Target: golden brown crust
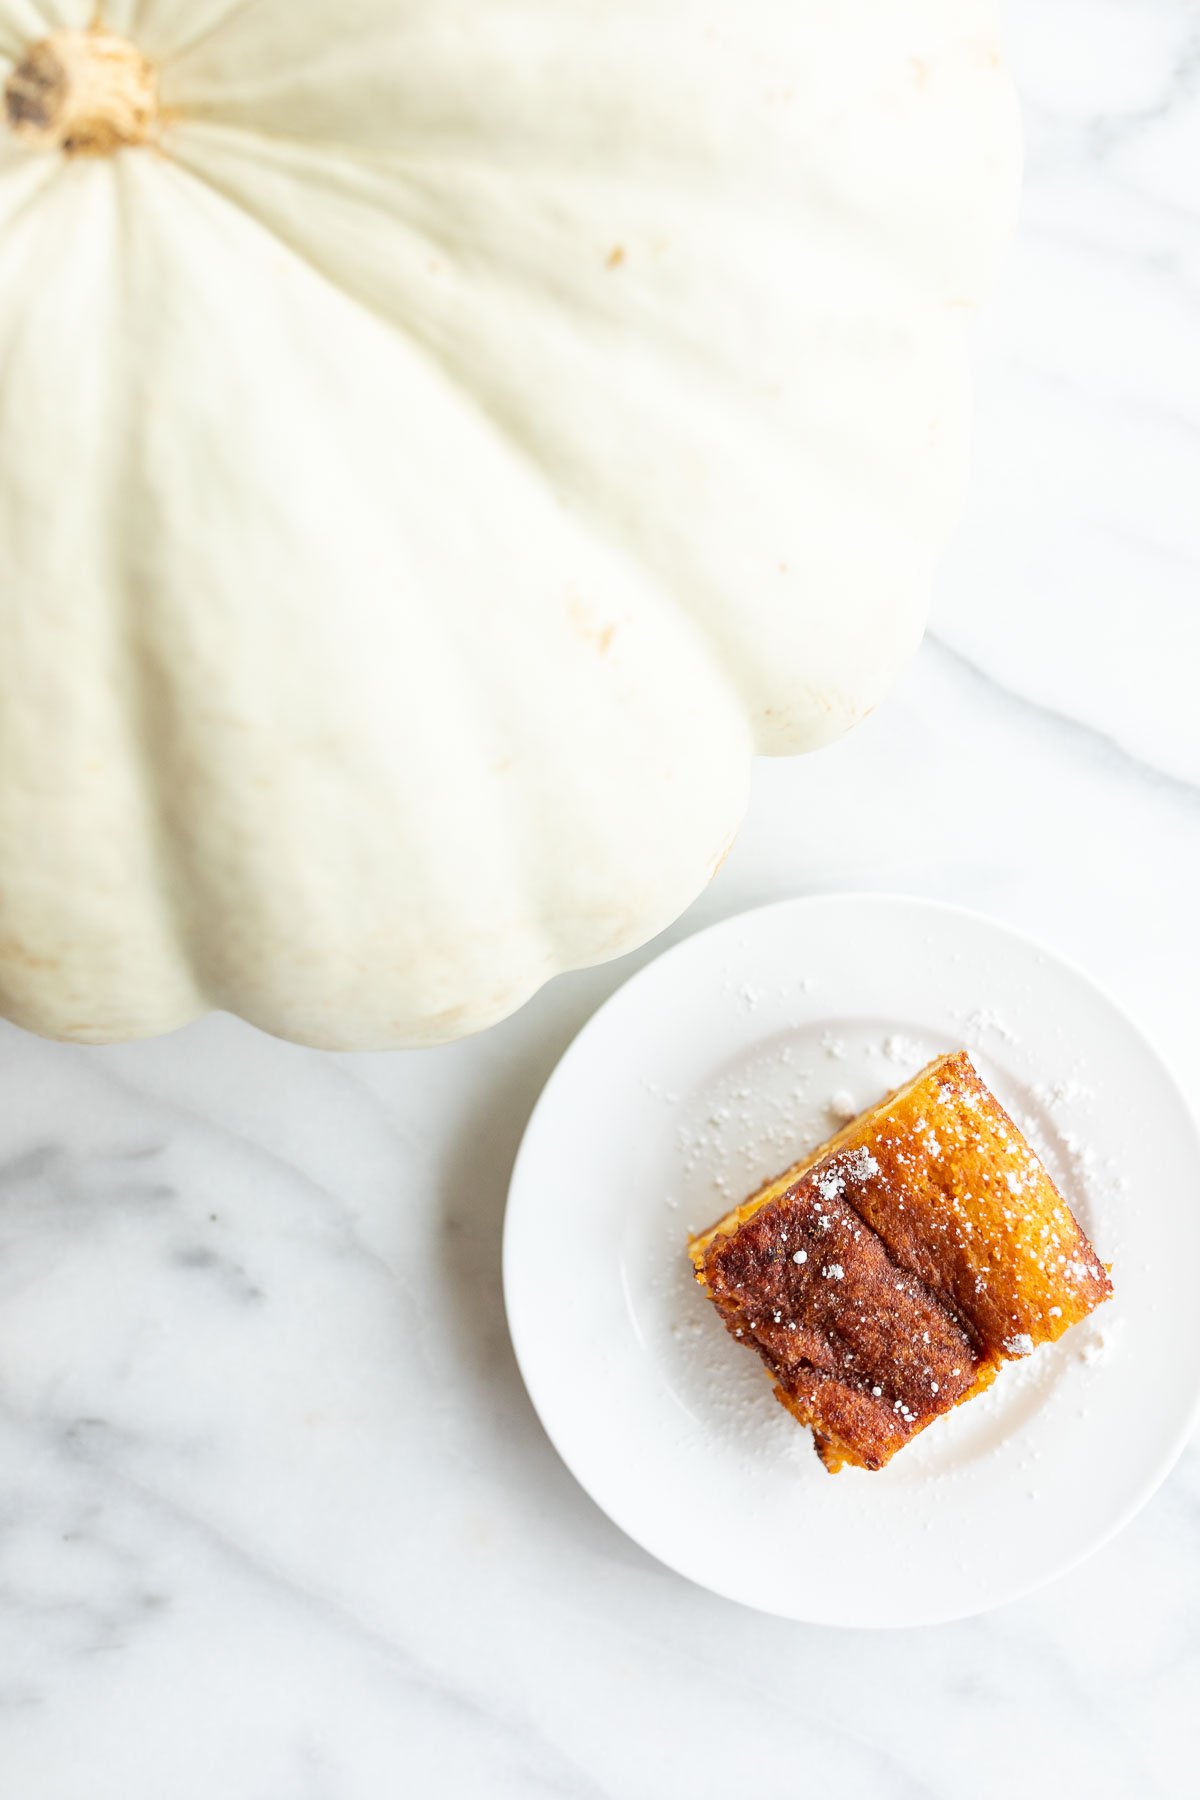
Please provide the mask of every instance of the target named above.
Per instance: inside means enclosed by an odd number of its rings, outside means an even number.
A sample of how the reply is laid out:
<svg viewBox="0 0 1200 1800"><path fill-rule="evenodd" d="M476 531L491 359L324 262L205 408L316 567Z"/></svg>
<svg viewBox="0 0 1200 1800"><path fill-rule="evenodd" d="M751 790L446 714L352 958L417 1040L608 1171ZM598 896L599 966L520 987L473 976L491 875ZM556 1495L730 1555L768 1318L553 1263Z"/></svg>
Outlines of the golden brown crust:
<svg viewBox="0 0 1200 1800"><path fill-rule="evenodd" d="M780 1401L815 1433L819 1455L831 1470L849 1462L877 1469L933 1419L988 1385L1001 1364L1059 1336L1111 1293L1109 1276L1041 1163L963 1052L941 1058L691 1243L695 1270L734 1337L756 1349L774 1378Z"/></svg>

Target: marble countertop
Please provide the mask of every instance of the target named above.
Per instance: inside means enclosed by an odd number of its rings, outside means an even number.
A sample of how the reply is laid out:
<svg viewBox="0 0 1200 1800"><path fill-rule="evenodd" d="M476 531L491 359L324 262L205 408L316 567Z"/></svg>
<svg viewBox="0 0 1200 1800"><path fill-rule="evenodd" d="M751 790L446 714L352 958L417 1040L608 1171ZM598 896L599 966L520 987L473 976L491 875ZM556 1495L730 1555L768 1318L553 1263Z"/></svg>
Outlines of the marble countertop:
<svg viewBox="0 0 1200 1800"><path fill-rule="evenodd" d="M577 1488L539 1431L508 1346L497 1270L506 1184L519 1134L541 1084L576 1028L648 952L557 983L491 1035L434 1053L331 1057L285 1046L220 1017L155 1043L84 1052L0 1031L0 1791L14 1800L374 1800L397 1795L617 1797L835 1794L985 1800L1028 1788L1147 1800L1196 1791L1191 1705L1198 1693L1200 1455L1194 1446L1134 1525L1084 1567L1035 1597L954 1627L885 1634L813 1630L758 1616L681 1582L626 1541ZM931 635L895 698L857 734L816 759L760 766L745 831L712 889L669 937L775 896L841 887L904 890L964 902L1027 929L1090 969L1151 1033L1191 1094L1200 1096L1196 895L1200 887L1200 540L1200 360L1195 356L1200 252L1200 14L1184 0L1012 0L1012 45L1026 100L1029 173L1022 234L980 338L979 438L972 503L942 577Z"/></svg>

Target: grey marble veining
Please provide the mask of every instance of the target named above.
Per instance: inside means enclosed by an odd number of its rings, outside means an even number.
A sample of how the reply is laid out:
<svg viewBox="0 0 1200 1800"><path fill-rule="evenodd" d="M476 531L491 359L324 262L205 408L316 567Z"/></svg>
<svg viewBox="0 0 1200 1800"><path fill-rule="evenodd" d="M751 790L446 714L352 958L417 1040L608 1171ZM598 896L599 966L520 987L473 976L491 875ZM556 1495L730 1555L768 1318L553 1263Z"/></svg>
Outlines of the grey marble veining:
<svg viewBox="0 0 1200 1800"><path fill-rule="evenodd" d="M888 1634L818 1631L759 1617L682 1583L622 1537L574 1485L538 1429L508 1346L497 1270L506 1181L529 1106L571 1034L649 951L561 980L493 1034L427 1055L321 1057L216 1017L163 1042L84 1052L0 1030L0 1793L15 1800L372 1800L399 1795L618 1797L838 1794L950 1800L1043 1788L1113 1800L1179 1800L1195 1791L1191 1711L1200 1689L1200 1451L1193 1445L1164 1489L1113 1545L1050 1589L990 1616L937 1630ZM1173 0L1015 0L1010 15L1028 111L1029 181L1024 230L980 339L979 451L971 505L944 572L932 636L892 702L850 739L808 762L762 764L744 833L718 880L671 937L745 906L808 888L885 887L955 899L1011 920L1091 969L1151 1032L1193 1096L1200 1095L1195 895L1200 884L1200 530L1200 361L1194 352L1200 292L1200 12Z"/></svg>

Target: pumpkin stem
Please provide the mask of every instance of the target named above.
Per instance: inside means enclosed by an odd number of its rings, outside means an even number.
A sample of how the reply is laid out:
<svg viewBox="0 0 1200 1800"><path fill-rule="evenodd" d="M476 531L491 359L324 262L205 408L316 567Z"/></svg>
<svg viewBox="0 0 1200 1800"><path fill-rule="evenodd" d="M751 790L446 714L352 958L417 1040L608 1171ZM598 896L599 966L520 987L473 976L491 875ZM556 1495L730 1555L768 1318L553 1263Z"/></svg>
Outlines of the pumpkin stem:
<svg viewBox="0 0 1200 1800"><path fill-rule="evenodd" d="M31 47L5 83L4 100L8 123L17 136L30 145L61 150L67 156L106 156L123 147L146 144L156 139L161 121L155 68L130 42L98 25L86 31L59 29Z"/></svg>

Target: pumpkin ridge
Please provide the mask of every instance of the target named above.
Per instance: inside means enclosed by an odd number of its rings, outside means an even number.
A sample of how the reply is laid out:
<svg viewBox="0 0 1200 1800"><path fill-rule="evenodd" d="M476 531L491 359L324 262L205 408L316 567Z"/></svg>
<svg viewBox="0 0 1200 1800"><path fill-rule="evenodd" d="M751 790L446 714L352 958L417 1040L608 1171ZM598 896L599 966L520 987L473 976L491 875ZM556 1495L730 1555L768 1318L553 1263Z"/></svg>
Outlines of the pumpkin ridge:
<svg viewBox="0 0 1200 1800"><path fill-rule="evenodd" d="M200 25L191 37L179 39L165 43L162 54L165 63L168 59L172 65L177 65L198 48L235 23L239 15L255 4L257 0L228 0L228 4Z"/></svg>
<svg viewBox="0 0 1200 1800"><path fill-rule="evenodd" d="M44 198L48 189L62 178L64 172L62 161L47 158L30 158L6 170L0 168L0 228L7 232ZM11 191L16 188L18 178L21 173L28 173L29 188L10 205L5 204Z"/></svg>
<svg viewBox="0 0 1200 1800"><path fill-rule="evenodd" d="M109 603L122 538L124 383L118 359L93 356L93 341L110 342L120 316L119 176L117 171L68 170L60 157L30 157L23 166L41 175L35 194L45 205L23 205L19 230L3 229L4 283L19 269L57 329L80 316L71 299L57 305L53 272L62 242L70 243L72 276L89 299L87 332L76 331L63 360L76 371L87 364L87 379L41 391L48 406L64 391L70 395L64 415L83 452L86 482L64 471L62 504L51 512L22 503L22 489L4 495L0 604L5 626L0 742L0 836L3 846L0 900L0 1012L43 1036L85 1043L160 1034L202 1013L206 1002L182 961L161 892L160 867L147 822L139 756L126 706L126 614ZM21 383L19 353L31 324L21 309L5 315L0 357L5 366L3 421L5 442L21 442L21 420L37 416L36 393ZM62 586L30 587L21 577L49 520L52 536L87 539L90 555L56 564L68 574ZM77 642L97 693L72 716L74 685L34 637L33 620L55 641ZM31 764L31 738L43 738L42 754ZM11 954L11 941L28 946L24 960ZM34 979L28 971L36 956L45 967ZM78 830L60 826L74 809Z"/></svg>
<svg viewBox="0 0 1200 1800"><path fill-rule="evenodd" d="M161 782L162 741L152 722L162 707L162 693L155 681L150 649L142 621L141 585L134 565L140 546L129 542L120 531L112 531L107 545L113 593L125 596L126 604L117 628L122 650L122 668L128 687L127 720L130 767L139 771L142 794L142 839L152 871L158 906L181 975L192 990L186 1018L195 1018L223 1002L204 980L198 933L180 889L169 826L170 802ZM122 455L111 460L106 476L115 497L140 485L139 438L127 401L129 392L110 371L108 415L121 423L113 432L113 443L122 447ZM119 179L113 185L119 233L115 246L113 288L119 301L122 291L121 240L138 229L131 216L126 183ZM120 504L108 508L113 521L121 517Z"/></svg>

